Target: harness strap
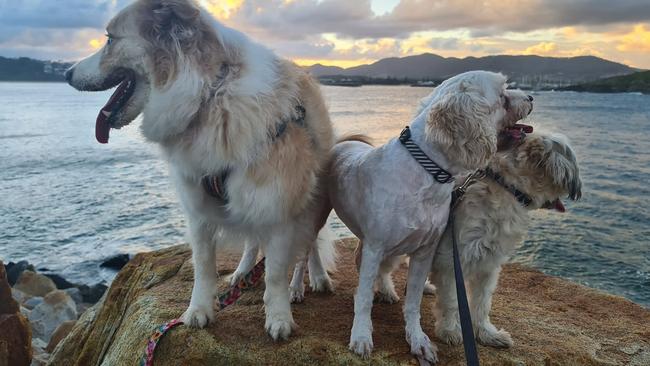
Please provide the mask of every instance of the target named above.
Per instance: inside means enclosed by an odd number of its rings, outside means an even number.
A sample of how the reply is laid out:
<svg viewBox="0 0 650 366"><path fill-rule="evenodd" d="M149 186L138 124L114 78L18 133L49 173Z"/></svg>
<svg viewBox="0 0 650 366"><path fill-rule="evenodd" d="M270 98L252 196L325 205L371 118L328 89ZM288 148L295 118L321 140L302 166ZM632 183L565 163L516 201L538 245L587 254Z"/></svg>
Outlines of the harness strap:
<svg viewBox="0 0 650 366"><path fill-rule="evenodd" d="M401 133L399 139L402 144L409 152L414 159L439 183L443 184L448 183L454 180L453 175L441 167L427 156L411 138L410 126L406 126Z"/></svg>
<svg viewBox="0 0 650 366"><path fill-rule="evenodd" d="M205 192L209 195L221 201L226 205L228 202L227 187L226 185L230 170L227 169L216 175L207 175L201 178L201 184ZM301 105L297 105L295 108L295 117L284 119L276 126L276 131L271 137L271 141L274 142L283 136L290 123L294 123L301 127L305 127L306 109Z"/></svg>
<svg viewBox="0 0 650 366"><path fill-rule="evenodd" d="M522 204L525 207L529 206L533 201L533 200L529 195L512 185L508 184L505 180L499 173L495 172L489 168L485 168L485 176L489 177L508 191L516 198L518 202Z"/></svg>

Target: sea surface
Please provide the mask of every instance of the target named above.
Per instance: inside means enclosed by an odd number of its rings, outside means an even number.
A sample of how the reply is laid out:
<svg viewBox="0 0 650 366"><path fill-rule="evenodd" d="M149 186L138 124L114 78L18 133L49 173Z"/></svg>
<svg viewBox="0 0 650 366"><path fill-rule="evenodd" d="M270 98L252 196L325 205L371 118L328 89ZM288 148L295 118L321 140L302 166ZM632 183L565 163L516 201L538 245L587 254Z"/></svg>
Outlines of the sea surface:
<svg viewBox="0 0 650 366"><path fill-rule="evenodd" d="M108 100L109 93L82 93L60 83L0 83L0 258L6 262L24 259L74 281L91 284L112 279L115 273L98 268L102 259L115 254L155 250L183 242L185 222L168 176L168 171L155 146L144 141L140 135L137 121L123 130L113 131L108 146L95 143L94 123L98 110ZM570 137L580 161L584 188L582 201L567 204L568 212L564 214L544 210L536 212L528 238L512 260L629 299L650 308L650 96L634 94L583 94L568 92L534 92L535 108L528 121L539 130L564 133ZM359 88L323 87L337 132L366 132L379 144L397 135L408 122L419 100L432 90L426 88L366 86ZM340 236L351 235L338 222L335 227Z"/></svg>

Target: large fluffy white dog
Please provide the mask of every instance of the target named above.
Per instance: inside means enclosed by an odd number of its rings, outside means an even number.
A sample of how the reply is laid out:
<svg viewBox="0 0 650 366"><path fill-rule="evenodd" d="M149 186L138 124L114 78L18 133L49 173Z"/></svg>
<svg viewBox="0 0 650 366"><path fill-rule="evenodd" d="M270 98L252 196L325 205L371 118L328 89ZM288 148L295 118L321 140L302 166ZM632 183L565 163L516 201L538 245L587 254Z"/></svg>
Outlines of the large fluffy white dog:
<svg viewBox="0 0 650 366"><path fill-rule="evenodd" d="M229 243L251 242L262 247L266 255L265 327L273 339L287 338L294 324L289 303L287 270L294 256L315 240L317 233L313 196L320 171L333 145L332 128L317 83L296 65L283 60L238 32L223 26L189 0L138 0L119 13L107 26L107 44L93 55L81 61L70 69L66 76L70 84L79 90L96 91L119 87L100 112L96 124L96 138L103 143L107 142L110 129L123 127L142 113L141 130L146 139L160 145L169 163L170 171L188 220L195 273L195 277L190 304L182 319L188 325L202 327L214 319L214 303L216 287L215 249Z"/></svg>

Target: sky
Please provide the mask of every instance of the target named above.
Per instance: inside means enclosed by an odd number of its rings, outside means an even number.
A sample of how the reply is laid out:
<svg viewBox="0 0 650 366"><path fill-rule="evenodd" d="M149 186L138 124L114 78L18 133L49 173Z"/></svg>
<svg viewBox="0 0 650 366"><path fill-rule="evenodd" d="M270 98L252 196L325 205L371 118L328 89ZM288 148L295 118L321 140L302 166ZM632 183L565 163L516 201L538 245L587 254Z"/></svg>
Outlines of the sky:
<svg viewBox="0 0 650 366"><path fill-rule="evenodd" d="M428 52L447 57L460 57L502 54L530 54L561 57L592 55L623 63L637 68L650 69L650 0L347 0L196 0L225 24L242 31L284 56L304 65L317 63L346 67L369 63L385 57L400 57ZM0 0L0 56L13 57L24 56L42 59L77 60L104 44L104 25L130 0Z"/></svg>

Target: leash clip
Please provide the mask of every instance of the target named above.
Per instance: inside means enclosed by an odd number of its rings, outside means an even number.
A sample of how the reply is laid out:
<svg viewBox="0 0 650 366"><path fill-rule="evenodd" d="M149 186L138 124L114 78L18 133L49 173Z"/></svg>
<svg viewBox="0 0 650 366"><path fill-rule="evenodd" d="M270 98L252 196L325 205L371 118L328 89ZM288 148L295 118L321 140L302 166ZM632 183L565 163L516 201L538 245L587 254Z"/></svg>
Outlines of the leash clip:
<svg viewBox="0 0 650 366"><path fill-rule="evenodd" d="M463 197L469 187L486 176L486 171L479 169L474 172L468 176L462 184L453 191L452 201L454 205L462 200Z"/></svg>

